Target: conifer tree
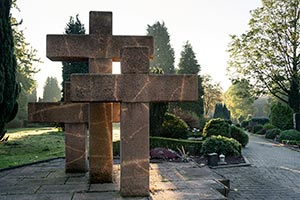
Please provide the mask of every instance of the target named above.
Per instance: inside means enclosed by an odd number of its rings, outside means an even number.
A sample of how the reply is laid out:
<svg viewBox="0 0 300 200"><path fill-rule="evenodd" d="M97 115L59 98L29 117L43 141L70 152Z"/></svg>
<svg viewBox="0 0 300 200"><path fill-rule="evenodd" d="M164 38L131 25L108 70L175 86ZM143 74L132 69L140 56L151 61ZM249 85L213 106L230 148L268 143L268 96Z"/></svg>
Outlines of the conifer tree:
<svg viewBox="0 0 300 200"><path fill-rule="evenodd" d="M46 82L44 86L43 97L43 101L46 102L55 102L60 101L61 97L61 95L60 88L59 88L57 79L54 77L47 77L47 78Z"/></svg>
<svg viewBox="0 0 300 200"><path fill-rule="evenodd" d="M160 23L161 22L157 22L151 26L149 24L147 30L147 35L152 36L153 36L154 40L154 58L150 63L150 67L156 67L161 68L164 72L166 74L171 74L175 73L174 60L175 60L174 51L170 43L170 36L164 22Z"/></svg>
<svg viewBox="0 0 300 200"><path fill-rule="evenodd" d="M62 71L63 76L62 87L62 101L64 98L64 86L66 81L70 81L70 75L73 73L88 73L88 63L86 62L62 62L63 68L63 73ZM74 17L71 16L68 23L67 24L65 30L65 34L85 34L85 30L84 26L81 22L78 17L78 15L76 15L76 22L74 18Z"/></svg>
<svg viewBox="0 0 300 200"><path fill-rule="evenodd" d="M200 71L200 65L199 65L194 52L191 44L187 41L184 45L182 50L181 55L180 61L178 65L179 68L177 72L179 74L194 74L198 75L198 101L195 103L175 103L175 105L179 107L183 110L191 111L197 114L197 116L202 117L204 112L203 103L203 99L204 91L202 83L202 77L199 75Z"/></svg>
<svg viewBox="0 0 300 200"><path fill-rule="evenodd" d="M18 109L17 99L19 92L19 87L16 81L16 72L17 64L16 59L14 53L14 40L12 31L10 18L11 18L10 12L12 1L10 0L0 0L0 139L3 137L6 131L4 126L15 117Z"/></svg>

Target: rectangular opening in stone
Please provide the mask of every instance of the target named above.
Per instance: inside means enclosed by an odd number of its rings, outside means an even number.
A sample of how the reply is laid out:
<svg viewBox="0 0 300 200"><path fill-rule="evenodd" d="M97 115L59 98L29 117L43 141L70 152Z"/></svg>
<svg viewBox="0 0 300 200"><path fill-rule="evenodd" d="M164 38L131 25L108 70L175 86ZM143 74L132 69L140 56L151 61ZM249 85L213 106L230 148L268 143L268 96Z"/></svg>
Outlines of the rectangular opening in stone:
<svg viewBox="0 0 300 200"><path fill-rule="evenodd" d="M112 70L112 74L121 74L121 71L120 62L113 62L112 67L113 65Z"/></svg>

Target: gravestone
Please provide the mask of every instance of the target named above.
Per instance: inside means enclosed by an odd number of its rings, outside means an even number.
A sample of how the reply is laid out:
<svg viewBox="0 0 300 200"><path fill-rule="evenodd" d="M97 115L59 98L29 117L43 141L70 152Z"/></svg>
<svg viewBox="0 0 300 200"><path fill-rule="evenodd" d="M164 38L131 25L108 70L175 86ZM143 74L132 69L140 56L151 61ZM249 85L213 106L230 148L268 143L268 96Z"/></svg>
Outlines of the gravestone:
<svg viewBox="0 0 300 200"><path fill-rule="evenodd" d="M110 74L112 71L112 61L120 61L120 52L123 46L148 46L151 50L150 57L153 57L153 38L146 36L116 36L112 35L112 12L90 12L89 29L90 31L88 35L47 35L47 57L54 61L88 61L89 65L89 73L95 74L100 73L106 73ZM90 179L90 183L103 183L112 181L113 158L112 147L112 104L106 101L101 103L93 102L89 104L89 157Z"/></svg>
<svg viewBox="0 0 300 200"><path fill-rule="evenodd" d="M145 196L149 195L149 102L193 101L198 100L197 75L165 75L149 74L149 51L147 47L127 47L123 49L121 60L121 75L93 74L75 74L71 75L71 100L77 102L121 102L121 124L120 128L121 136L121 175L120 186L122 196Z"/></svg>

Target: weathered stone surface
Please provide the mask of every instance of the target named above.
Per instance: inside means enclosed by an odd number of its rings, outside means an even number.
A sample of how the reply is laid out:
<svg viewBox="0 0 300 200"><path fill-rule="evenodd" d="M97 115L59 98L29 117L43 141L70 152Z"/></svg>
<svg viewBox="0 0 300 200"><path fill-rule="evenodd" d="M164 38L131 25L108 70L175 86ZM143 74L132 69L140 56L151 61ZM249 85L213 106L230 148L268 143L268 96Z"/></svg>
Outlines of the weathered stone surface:
<svg viewBox="0 0 300 200"><path fill-rule="evenodd" d="M132 47L130 48L123 48L121 54L122 54L121 67L121 74L149 74L149 49L146 47Z"/></svg>
<svg viewBox="0 0 300 200"><path fill-rule="evenodd" d="M112 120L113 123L117 123L120 122L120 103L115 103L117 102L113 103L113 107Z"/></svg>
<svg viewBox="0 0 300 200"><path fill-rule="evenodd" d="M76 101L89 102L87 101L108 102L118 101L127 102L161 102L184 101L196 101L198 98L197 79L197 75L177 75L135 74L112 75L96 74L84 74L78 75L71 75L71 100Z"/></svg>
<svg viewBox="0 0 300 200"><path fill-rule="evenodd" d="M121 161L121 194L124 196L149 196L149 103L122 103L121 106Z"/></svg>
<svg viewBox="0 0 300 200"><path fill-rule="evenodd" d="M76 123L76 124L72 123L74 124L65 124L65 149L66 159L65 168L66 172L73 173L83 173L87 171L87 152L86 148L87 130L87 124L80 124Z"/></svg>
<svg viewBox="0 0 300 200"><path fill-rule="evenodd" d="M150 48L150 57L153 57L153 38L150 36L112 36L93 34L88 35L47 35L47 57L54 61L86 61L90 58L106 58L111 59L114 61L120 61L120 57L121 49L126 46L137 46L139 47L146 46Z"/></svg>
<svg viewBox="0 0 300 200"><path fill-rule="evenodd" d="M104 12L90 11L89 16L89 33L92 34L113 35L112 34L112 12Z"/></svg>
<svg viewBox="0 0 300 200"><path fill-rule="evenodd" d="M88 121L88 104L86 103L70 103L57 102L53 103L29 103L28 106L28 121L31 122L55 122L76 123L87 123Z"/></svg>
<svg viewBox="0 0 300 200"><path fill-rule="evenodd" d="M113 159L112 144L112 123L111 119L112 109L112 103L90 103L90 114L89 129L90 133L89 140L90 149L89 154L90 179L90 183L105 183L112 182Z"/></svg>

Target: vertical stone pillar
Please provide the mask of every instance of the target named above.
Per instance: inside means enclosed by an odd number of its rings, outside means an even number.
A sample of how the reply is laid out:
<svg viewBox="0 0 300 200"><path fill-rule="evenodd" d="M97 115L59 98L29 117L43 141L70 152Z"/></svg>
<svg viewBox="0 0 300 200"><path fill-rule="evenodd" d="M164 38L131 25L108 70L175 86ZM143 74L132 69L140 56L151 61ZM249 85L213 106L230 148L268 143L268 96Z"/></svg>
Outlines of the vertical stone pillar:
<svg viewBox="0 0 300 200"><path fill-rule="evenodd" d="M90 103L89 118L89 156L90 178L90 183L105 183L112 182L113 164L112 139L111 106L111 104L107 103Z"/></svg>
<svg viewBox="0 0 300 200"><path fill-rule="evenodd" d="M89 145L90 153L89 151L90 183L105 183L112 182L113 166L112 133L112 103L90 103L89 117ZM112 13L109 12L100 14L96 12L90 12L90 16L89 23L90 30L89 31L91 35L98 35L99 38L103 37L104 38L112 35ZM112 59L102 58L89 58L89 73L112 73Z"/></svg>
<svg viewBox="0 0 300 200"><path fill-rule="evenodd" d="M75 124L77 123L71 123L73 124L67 123L69 124L65 124L65 151L66 161L65 166L66 172L71 173L83 173L87 171L87 165L86 146L86 138L87 128L86 124L81 123Z"/></svg>
<svg viewBox="0 0 300 200"><path fill-rule="evenodd" d="M86 150L87 144L87 125L84 123L65 123L65 169L67 173L83 173L87 171L87 148ZM65 94L64 98L65 102L70 102L70 83L68 82L66 83L65 84Z"/></svg>
<svg viewBox="0 0 300 200"><path fill-rule="evenodd" d="M149 103L138 103L122 102L121 105L121 144L121 183L120 188L122 196L149 196ZM121 74L149 74L149 52L148 48L140 48L127 48L122 50L121 65ZM131 88L127 88L123 91L130 92ZM131 80L135 82L139 80Z"/></svg>
<svg viewBox="0 0 300 200"><path fill-rule="evenodd" d="M149 103L121 103L121 170L121 196L149 196Z"/></svg>

